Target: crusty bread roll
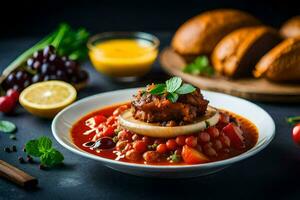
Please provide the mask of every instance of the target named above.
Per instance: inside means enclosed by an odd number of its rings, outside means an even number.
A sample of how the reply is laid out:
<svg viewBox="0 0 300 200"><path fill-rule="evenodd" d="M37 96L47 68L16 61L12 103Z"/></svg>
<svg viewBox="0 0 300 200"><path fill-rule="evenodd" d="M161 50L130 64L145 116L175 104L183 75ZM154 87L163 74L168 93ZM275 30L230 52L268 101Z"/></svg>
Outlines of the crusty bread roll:
<svg viewBox="0 0 300 200"><path fill-rule="evenodd" d="M275 81L300 81L300 37L296 38L290 38L286 39L276 46L260 59L255 68L254 73L255 77L265 77L270 80Z"/></svg>
<svg viewBox="0 0 300 200"><path fill-rule="evenodd" d="M299 37L300 35L300 16L295 16L287 21L283 24L280 30L280 34L284 37L286 38L295 37Z"/></svg>
<svg viewBox="0 0 300 200"><path fill-rule="evenodd" d="M175 51L185 56L193 56L201 54L207 54L211 53L216 44L226 35L234 30L239 28L249 26L258 25L261 23L256 18L242 11L230 9L216 9L218 10L208 11L203 13L190 19L178 28L172 40L172 44L171 44Z"/></svg>
<svg viewBox="0 0 300 200"><path fill-rule="evenodd" d="M261 57L277 44L281 41L280 37L278 33L272 28L264 26L259 26L255 27L248 27L239 29L234 31L226 36L218 43L213 52L211 57L212 63L214 67L216 72L223 75L234 78L240 78L252 75L252 71L255 65Z"/></svg>

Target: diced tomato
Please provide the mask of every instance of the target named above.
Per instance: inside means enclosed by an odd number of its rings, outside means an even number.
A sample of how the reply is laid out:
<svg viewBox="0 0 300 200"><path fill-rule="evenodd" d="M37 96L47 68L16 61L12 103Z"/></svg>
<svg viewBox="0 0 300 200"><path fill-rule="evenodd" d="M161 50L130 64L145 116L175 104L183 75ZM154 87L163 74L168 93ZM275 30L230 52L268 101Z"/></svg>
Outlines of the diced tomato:
<svg viewBox="0 0 300 200"><path fill-rule="evenodd" d="M229 124L225 126L222 130L225 135L229 137L230 140L233 147L237 149L241 149L245 148L244 138L242 134L243 134L242 130L236 125L233 123L229 123Z"/></svg>
<svg viewBox="0 0 300 200"><path fill-rule="evenodd" d="M96 125L100 125L99 124L104 122L108 119L104 116L102 115L97 115L93 117L95 121Z"/></svg>
<svg viewBox="0 0 300 200"><path fill-rule="evenodd" d="M110 126L106 127L108 128L103 129L102 136L111 137L115 136L114 127Z"/></svg>
<svg viewBox="0 0 300 200"><path fill-rule="evenodd" d="M107 119L106 124L107 125L113 125L115 123L117 118L115 117L117 116L111 116Z"/></svg>
<svg viewBox="0 0 300 200"><path fill-rule="evenodd" d="M185 163L190 164L196 164L205 163L209 161L209 159L203 154L195 149L190 147L186 145L184 145L181 153L182 157L185 162Z"/></svg>

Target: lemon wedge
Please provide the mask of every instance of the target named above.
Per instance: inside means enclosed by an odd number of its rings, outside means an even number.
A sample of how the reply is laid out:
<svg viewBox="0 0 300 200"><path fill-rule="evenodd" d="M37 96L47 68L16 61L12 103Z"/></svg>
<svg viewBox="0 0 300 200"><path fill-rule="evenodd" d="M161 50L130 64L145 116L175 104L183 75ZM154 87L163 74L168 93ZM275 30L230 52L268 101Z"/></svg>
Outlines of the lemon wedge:
<svg viewBox="0 0 300 200"><path fill-rule="evenodd" d="M219 113L217 109L210 106L208 106L207 110L204 116L199 117L194 123L180 126L169 127L161 126L157 124L144 122L134 119L131 111L129 110L124 111L119 117L119 122L121 126L135 133L142 135L153 137L167 138L174 137L181 135L185 135L198 132L203 130L218 123L220 117Z"/></svg>
<svg viewBox="0 0 300 200"><path fill-rule="evenodd" d="M71 84L61 81L47 81L43 82L37 83L31 85L22 91L19 98L20 103L26 110L34 115L41 117L50 118L54 117L57 113L70 104L75 101L77 94L76 90Z"/></svg>

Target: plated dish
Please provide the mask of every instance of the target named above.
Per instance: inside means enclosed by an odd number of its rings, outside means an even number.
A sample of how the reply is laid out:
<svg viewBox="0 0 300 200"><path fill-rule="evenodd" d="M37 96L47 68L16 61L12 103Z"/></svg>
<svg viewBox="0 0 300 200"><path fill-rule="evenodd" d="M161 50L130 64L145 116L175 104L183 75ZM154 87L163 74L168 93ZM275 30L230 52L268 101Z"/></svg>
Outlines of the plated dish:
<svg viewBox="0 0 300 200"><path fill-rule="evenodd" d="M101 161L106 165L114 169L124 172L137 175L168 177L187 177L203 175L217 171L237 161L252 155L266 146L273 137L275 128L274 123L270 116L257 106L244 100L217 93L201 91L190 85L182 83L180 78L173 78L174 87L168 86L168 81L164 84L152 84L143 89L133 89L101 94L84 99L70 106L57 115L53 121L52 130L55 137L63 146L81 155ZM177 97L173 98L170 94Z"/></svg>

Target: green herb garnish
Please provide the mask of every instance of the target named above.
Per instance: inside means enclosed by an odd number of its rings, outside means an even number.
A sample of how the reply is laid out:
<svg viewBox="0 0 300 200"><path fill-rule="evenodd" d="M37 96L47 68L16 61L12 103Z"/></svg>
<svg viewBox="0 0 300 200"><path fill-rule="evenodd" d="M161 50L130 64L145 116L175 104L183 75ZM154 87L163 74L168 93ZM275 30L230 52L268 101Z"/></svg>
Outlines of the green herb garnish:
<svg viewBox="0 0 300 200"><path fill-rule="evenodd" d="M182 84L183 82L181 78L179 77L174 77L161 84L156 84L154 88L150 91L151 94L158 95L167 94L167 99L174 103L178 100L180 94L181 95L182 95L194 92L196 89L196 88L189 84Z"/></svg>
<svg viewBox="0 0 300 200"><path fill-rule="evenodd" d="M89 33L85 29L81 28L75 30L71 28L67 23L63 23L55 30L43 39L30 48L24 52L11 63L9 65L3 72L3 77L7 76L13 71L19 67L21 67L25 64L27 59L32 56L34 52L45 48L46 46L51 45L55 47L57 52L59 56L68 56L71 60L82 61L87 58L87 48L86 44L89 36ZM4 79L5 78L0 78L0 84Z"/></svg>
<svg viewBox="0 0 300 200"><path fill-rule="evenodd" d="M181 156L175 153L171 154L168 158L168 160L170 160L172 162L177 162L181 161Z"/></svg>
<svg viewBox="0 0 300 200"><path fill-rule="evenodd" d="M209 62L209 58L208 60L207 56L202 55L200 56L199 56L191 63L185 66L185 68L183 70L184 72L195 75L203 75L212 76L214 73L214 71L212 67Z"/></svg>
<svg viewBox="0 0 300 200"><path fill-rule="evenodd" d="M35 157L39 157L42 165L48 167L52 167L57 165L61 163L64 159L64 157L59 151L52 147L52 142L50 138L43 136L35 140L31 140L27 142L25 146L26 152L27 154L32 156Z"/></svg>
<svg viewBox="0 0 300 200"><path fill-rule="evenodd" d="M297 123L300 123L300 116L292 116L294 117L290 117L286 118L286 120L288 123L293 125Z"/></svg>
<svg viewBox="0 0 300 200"><path fill-rule="evenodd" d="M6 133L11 133L15 131L16 131L16 125L9 121L1 120L0 121L0 131Z"/></svg>

